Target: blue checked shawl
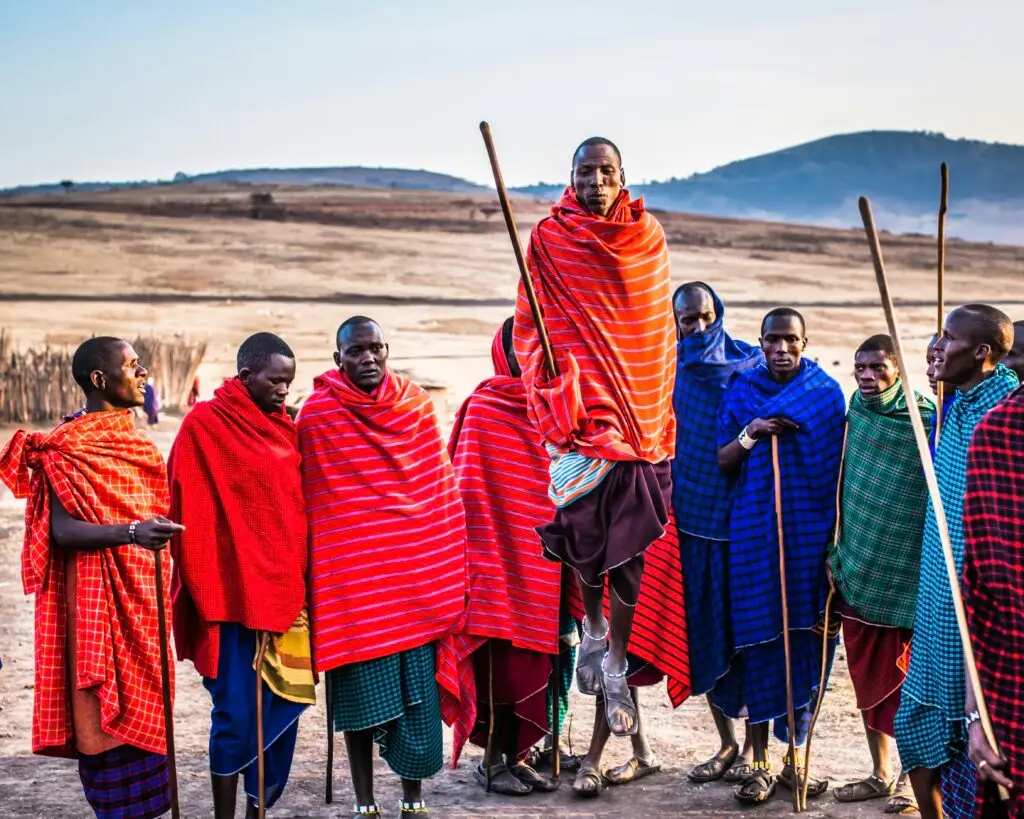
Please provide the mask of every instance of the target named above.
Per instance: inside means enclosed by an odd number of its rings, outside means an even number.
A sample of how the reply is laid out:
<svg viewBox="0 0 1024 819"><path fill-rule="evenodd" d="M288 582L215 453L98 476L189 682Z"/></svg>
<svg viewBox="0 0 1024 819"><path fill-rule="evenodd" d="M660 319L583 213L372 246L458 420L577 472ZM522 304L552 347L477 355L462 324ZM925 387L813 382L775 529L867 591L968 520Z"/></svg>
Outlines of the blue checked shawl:
<svg viewBox="0 0 1024 819"><path fill-rule="evenodd" d="M824 563L835 523L836 501L846 410L845 396L839 384L815 363L804 358L797 376L786 385L773 381L765 364L734 374L720 408L718 442L721 447L734 440L745 425L756 418L785 417L799 424L800 429L779 438L790 629L811 629L819 622L828 588ZM729 567L734 644L737 649L773 640L783 632L773 468L769 440L758 442L741 468L731 513Z"/></svg>
<svg viewBox="0 0 1024 819"><path fill-rule="evenodd" d="M949 583L933 506L929 499L925 523L921 562L921 582L917 605L909 671L903 689L904 695L922 705L939 709L949 721L963 720L965 697L965 669ZM966 471L968 447L975 428L985 414L1017 386L1018 380L1014 372L999 364L994 374L966 393L960 393L945 419L935 457L936 472L958 575L962 574L964 557L963 500L966 490Z"/></svg>
<svg viewBox="0 0 1024 819"><path fill-rule="evenodd" d="M692 334L678 343L678 360L673 402L677 420L676 447L677 456L672 463L673 487L673 504L677 526L680 532L712 540L727 541L729 537L729 514L731 507L733 480L719 469L717 461L717 422L720 403L733 373L755 366L764 361L761 349L731 338L724 330L725 307L718 295L711 291L717 318L704 332Z"/></svg>

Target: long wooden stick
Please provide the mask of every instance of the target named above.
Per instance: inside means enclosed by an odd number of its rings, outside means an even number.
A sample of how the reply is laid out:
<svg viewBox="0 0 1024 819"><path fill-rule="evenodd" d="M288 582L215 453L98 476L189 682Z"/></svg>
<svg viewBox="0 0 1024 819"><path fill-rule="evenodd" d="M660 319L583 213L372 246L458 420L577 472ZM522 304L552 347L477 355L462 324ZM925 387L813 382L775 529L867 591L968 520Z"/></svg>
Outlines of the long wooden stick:
<svg viewBox="0 0 1024 819"><path fill-rule="evenodd" d="M543 351L548 378L557 378L558 371L550 341L544 322L543 316L527 267L524 253L499 164L491 133L489 124L485 121L480 123L480 129L488 155L501 207L523 284L530 306L532 315Z"/></svg>
<svg viewBox="0 0 1024 819"><path fill-rule="evenodd" d="M937 336L942 337L945 309L944 286L945 254L945 233L946 217L948 209L949 177L947 164L943 162L940 166L940 202L938 214L937 267ZM935 442L937 447L940 438L942 425L944 396L945 389L944 384L940 380L937 384L937 405Z"/></svg>
<svg viewBox="0 0 1024 819"><path fill-rule="evenodd" d="M325 704L327 727L327 758L325 792L325 801L327 805L333 803L333 779L334 733L333 718L334 714L333 701L333 695L330 677L325 675Z"/></svg>
<svg viewBox="0 0 1024 819"><path fill-rule="evenodd" d="M264 819L266 810L265 797L265 764L264 741L263 708L262 696L263 690L263 669L269 636L268 632L262 632L255 666L256 678L256 702L258 799L257 811L259 819Z"/></svg>
<svg viewBox="0 0 1024 819"><path fill-rule="evenodd" d="M883 308L897 356L897 361L907 400L907 404L924 473L935 516L947 572L967 675L974 694L982 726L986 739L994 753L1000 753L981 685L960 587L958 574L950 540L947 521L926 433L911 381L912 370L906 366L899 331L887 282L881 248L870 204L866 197L860 197L859 206L870 249ZM1006 802L1009 798L1009 793L1000 786L1000 797Z"/></svg>
<svg viewBox="0 0 1024 819"><path fill-rule="evenodd" d="M775 505L777 522L781 596L782 600L782 621L786 675L787 714L789 741L789 754L794 780L792 791L794 811L798 813L802 811L800 786L798 781L799 771L796 756L795 731L795 712L793 700L793 688L786 570L783 517L782 492L778 436L772 435L771 440L775 495Z"/></svg>
<svg viewBox="0 0 1024 819"><path fill-rule="evenodd" d="M829 628L831 608L835 595L835 585L831 585L825 602L822 642L822 653L818 692L815 706L809 726L804 759L804 774L801 792L802 805L806 808L809 791L810 762L813 733L823 704L828 670ZM836 521L833 538L833 547L838 546L842 519L842 511L841 507L843 478L844 477L848 435L848 425L845 425L836 496Z"/></svg>
<svg viewBox="0 0 1024 819"><path fill-rule="evenodd" d="M180 815L173 719L173 708L171 698L170 667L167 624L163 585L162 556L161 551L154 551L154 568L157 602L158 625L162 691L167 757L171 802L172 819L179 819Z"/></svg>

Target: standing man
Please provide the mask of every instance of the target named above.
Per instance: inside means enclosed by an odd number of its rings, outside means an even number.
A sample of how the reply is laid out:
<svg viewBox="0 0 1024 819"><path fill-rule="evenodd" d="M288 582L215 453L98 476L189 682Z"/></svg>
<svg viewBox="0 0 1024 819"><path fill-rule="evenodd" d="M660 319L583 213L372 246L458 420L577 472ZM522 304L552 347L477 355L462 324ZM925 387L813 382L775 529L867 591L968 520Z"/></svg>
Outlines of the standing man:
<svg viewBox="0 0 1024 819"><path fill-rule="evenodd" d="M218 388L212 400L197 404L183 421L169 457L172 514L188 528L174 542L174 626L179 658L191 660L211 695L213 704L209 751L215 819L234 818L239 774L244 772L247 818L258 816L256 673L253 660L263 645L262 694L266 807L271 807L283 793L290 771L300 715L315 699L306 609L307 528L296 427L283 408L295 373L294 354L281 338L267 332L249 337L237 351L237 376Z"/></svg>
<svg viewBox="0 0 1024 819"><path fill-rule="evenodd" d="M561 565L545 560L537 544L536 527L551 517L551 505L547 495L547 457L528 418L525 387L512 348L513 318L507 319L495 336L491 351L495 374L481 383L459 409L448 446L467 520L468 611L459 631L440 641L438 651L442 714L454 729L453 764L467 740L491 753L473 773L478 783L508 796L555 790L557 784L539 775L524 759L529 749L549 732L547 697L553 657L560 649L559 629L562 577ZM458 698L448 693L448 689L459 691ZM493 737L489 731L494 714Z"/></svg>
<svg viewBox="0 0 1024 819"><path fill-rule="evenodd" d="M336 368L318 377L298 419L303 481L310 532L310 592L314 667L332 689L334 730L344 733L359 815L378 815L373 786L373 743L378 743L380 755L402 779L402 819L425 815L420 782L439 771L443 763L441 716L435 670L435 643L451 633L463 617L465 601L466 524L455 478L429 394L387 366L389 349L380 326L374 320L358 315L343 322L337 333Z"/></svg>
<svg viewBox="0 0 1024 819"><path fill-rule="evenodd" d="M700 783L726 779L733 782L744 766L750 766L749 730L741 753L731 722L714 704L714 687L728 670L733 651L729 613L728 541L734 477L720 471L717 456L717 422L720 403L733 374L764 363L761 349L731 338L724 329L725 306L715 292L701 281L682 285L674 294L673 304L678 334L678 362L673 403L677 420L676 457L673 461L673 500L683 571L690 651L692 693L706 695L721 741L719 752L689 772L690 780Z"/></svg>
<svg viewBox="0 0 1024 819"><path fill-rule="evenodd" d="M728 671L715 688L715 704L730 718L748 717L753 747L752 775L735 790L738 800L759 805L773 795L776 785L768 755L770 722L774 719L776 738L788 741L787 713L790 707L796 709L796 746L803 744L817 697L822 659L822 620L829 587L826 574L827 549L833 533L846 408L841 386L814 362L803 357L807 342L804 318L794 309L781 307L766 314L761 326L761 347L767 363L735 374L725 394L719 414L718 457L721 468L737 480L731 513L729 554L730 610L735 652ZM778 533L770 436L778 436L780 464L793 701L787 703ZM801 778L794 771L800 760L787 760L779 780L789 787L797 787ZM828 782L811 781L809 795L823 794Z"/></svg>
<svg viewBox="0 0 1024 819"><path fill-rule="evenodd" d="M1024 388L1019 388L985 416L976 429L969 448L964 513L965 554L964 563L964 595L982 687L1002 757L992 754L983 732L972 690L967 688L969 754L982 783L998 783L1011 790L1011 802L1004 806L990 787L979 788L978 801L982 816L1007 816L1013 819L1024 818L1024 739L1019 725L1024 697L1024 584L1021 572L1024 547Z"/></svg>
<svg viewBox="0 0 1024 819"><path fill-rule="evenodd" d="M841 611L851 679L861 711L873 764L872 776L836 789L835 798L844 803L887 797L886 813L900 813L916 806L908 793L897 793L897 778L890 772L890 740L906 672L905 657L911 641L920 578L920 554L928 494L892 339L887 335L870 336L856 351L854 365L858 388L849 402L839 530L830 557L833 582L841 596ZM925 397L914 393L926 428L934 425L935 405ZM900 777L899 790L904 791L904 777Z"/></svg>
<svg viewBox="0 0 1024 819"><path fill-rule="evenodd" d="M143 405L147 373L131 345L120 339L99 336L83 343L72 357L72 375L85 394L85 407L49 433L17 431L0 454L0 477L16 497L27 499L22 572L25 593L35 595L35 676L31 747L36 754L77 758L85 796L98 819L153 819L170 810L170 798L153 553L183 528L167 519L168 491L165 463L154 443L135 428L134 409ZM168 611L170 573L161 592Z"/></svg>
<svg viewBox="0 0 1024 819"><path fill-rule="evenodd" d="M527 262L560 374L552 380L546 375L540 337L521 283L515 315L515 353L523 371L530 416L551 458L549 495L556 508L552 522L538 529L547 555L576 571L586 616L577 666L577 683L582 694L603 695L608 726L617 737L636 734L639 719L628 681L627 654L647 548L665 533L671 498L670 459L674 452L675 421L671 403L675 358L667 247L662 227L626 189L620 151L607 139L596 137L584 141L573 154L570 184L550 214L533 229ZM606 577L609 588L610 625L602 609Z"/></svg>
<svg viewBox="0 0 1024 819"><path fill-rule="evenodd" d="M929 503L922 546L920 588L917 603L910 664L895 724L897 744L904 770L908 771L923 819L956 819L973 815L975 774L966 753L964 663L946 567L934 511ZM935 454L935 467L958 573L962 573L964 552L963 511L968 447L975 428L987 412L1018 384L1015 374L1000 364L1012 345L1013 332L1012 321L998 309L985 304L969 304L951 311L945 320L942 337L935 343L934 363L937 380L960 393L945 420Z"/></svg>

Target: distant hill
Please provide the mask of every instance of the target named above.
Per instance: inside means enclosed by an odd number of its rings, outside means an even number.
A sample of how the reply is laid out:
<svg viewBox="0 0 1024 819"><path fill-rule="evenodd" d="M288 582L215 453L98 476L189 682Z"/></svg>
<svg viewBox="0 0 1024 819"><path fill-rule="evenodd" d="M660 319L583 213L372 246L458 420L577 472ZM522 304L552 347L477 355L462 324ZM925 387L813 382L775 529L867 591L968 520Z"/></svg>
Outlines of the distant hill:
<svg viewBox="0 0 1024 819"><path fill-rule="evenodd" d="M947 139L943 134L923 132L871 131L834 136L722 166L706 173L630 187L636 193L643 194L650 207L704 214L844 227L860 224L855 200L861 195L869 195L881 226L898 232L934 232L939 188L939 164L944 160L950 165L950 211L947 224L950 234L973 239L1024 242L1024 146ZM563 185L540 185L516 190L538 196L553 197L562 191Z"/></svg>
<svg viewBox="0 0 1024 819"><path fill-rule="evenodd" d="M177 173L172 181L94 182L74 182L73 191L92 191L163 184L216 184L326 186L392 189L414 189L461 193L485 191L484 187L454 176L422 170L352 166L345 167L301 168L287 169L269 168L228 170L189 176L183 173ZM0 195L64 193L60 183L33 185L0 190Z"/></svg>
<svg viewBox="0 0 1024 819"><path fill-rule="evenodd" d="M1024 146L949 139L941 134L925 132L869 131L830 137L718 167L706 173L631 186L632 192L643 195L652 208L701 214L838 227L859 226L856 200L861 194L870 196L880 226L895 233L935 233L939 163L948 162L951 176L951 208L948 218L948 234L962 238L1024 244ZM107 182L76 182L73 191L84 191L147 185L214 184L324 186L426 190L463 193L485 192L489 189L457 177L429 171L355 166L319 168L231 170L188 176L179 172L172 181L119 183ZM513 193L554 199L565 187L560 183L514 188ZM62 193L63 187L59 183L0 190L3 195Z"/></svg>

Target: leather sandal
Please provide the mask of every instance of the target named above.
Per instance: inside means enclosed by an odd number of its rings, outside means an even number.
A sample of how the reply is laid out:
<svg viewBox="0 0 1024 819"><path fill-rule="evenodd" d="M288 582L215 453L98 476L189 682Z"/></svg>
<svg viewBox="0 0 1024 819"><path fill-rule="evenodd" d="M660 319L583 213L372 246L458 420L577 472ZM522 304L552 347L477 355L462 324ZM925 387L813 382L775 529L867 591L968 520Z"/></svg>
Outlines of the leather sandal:
<svg viewBox="0 0 1024 819"><path fill-rule="evenodd" d="M723 778L732 767L739 754L739 750L735 745L726 756L716 755L700 763L688 772L687 776L690 781L699 784L717 781Z"/></svg>
<svg viewBox="0 0 1024 819"><path fill-rule="evenodd" d="M643 760L636 756L632 756L626 763L603 772L604 778L610 786L617 786L624 785L657 773L661 771L661 765L654 757L649 761Z"/></svg>
<svg viewBox="0 0 1024 819"><path fill-rule="evenodd" d="M617 674L609 673L602 662L602 681L606 720L613 736L620 737L628 737L636 735L639 727L638 711L629 690L626 671ZM633 717L630 726L625 730L617 730L612 722L612 714L615 709ZM617 686L625 686L625 691L618 690Z"/></svg>
<svg viewBox="0 0 1024 819"><path fill-rule="evenodd" d="M770 763L754 763L751 767L751 775L734 790L734 795L737 800L746 804L761 804L768 800L776 791L776 778L771 772Z"/></svg>

